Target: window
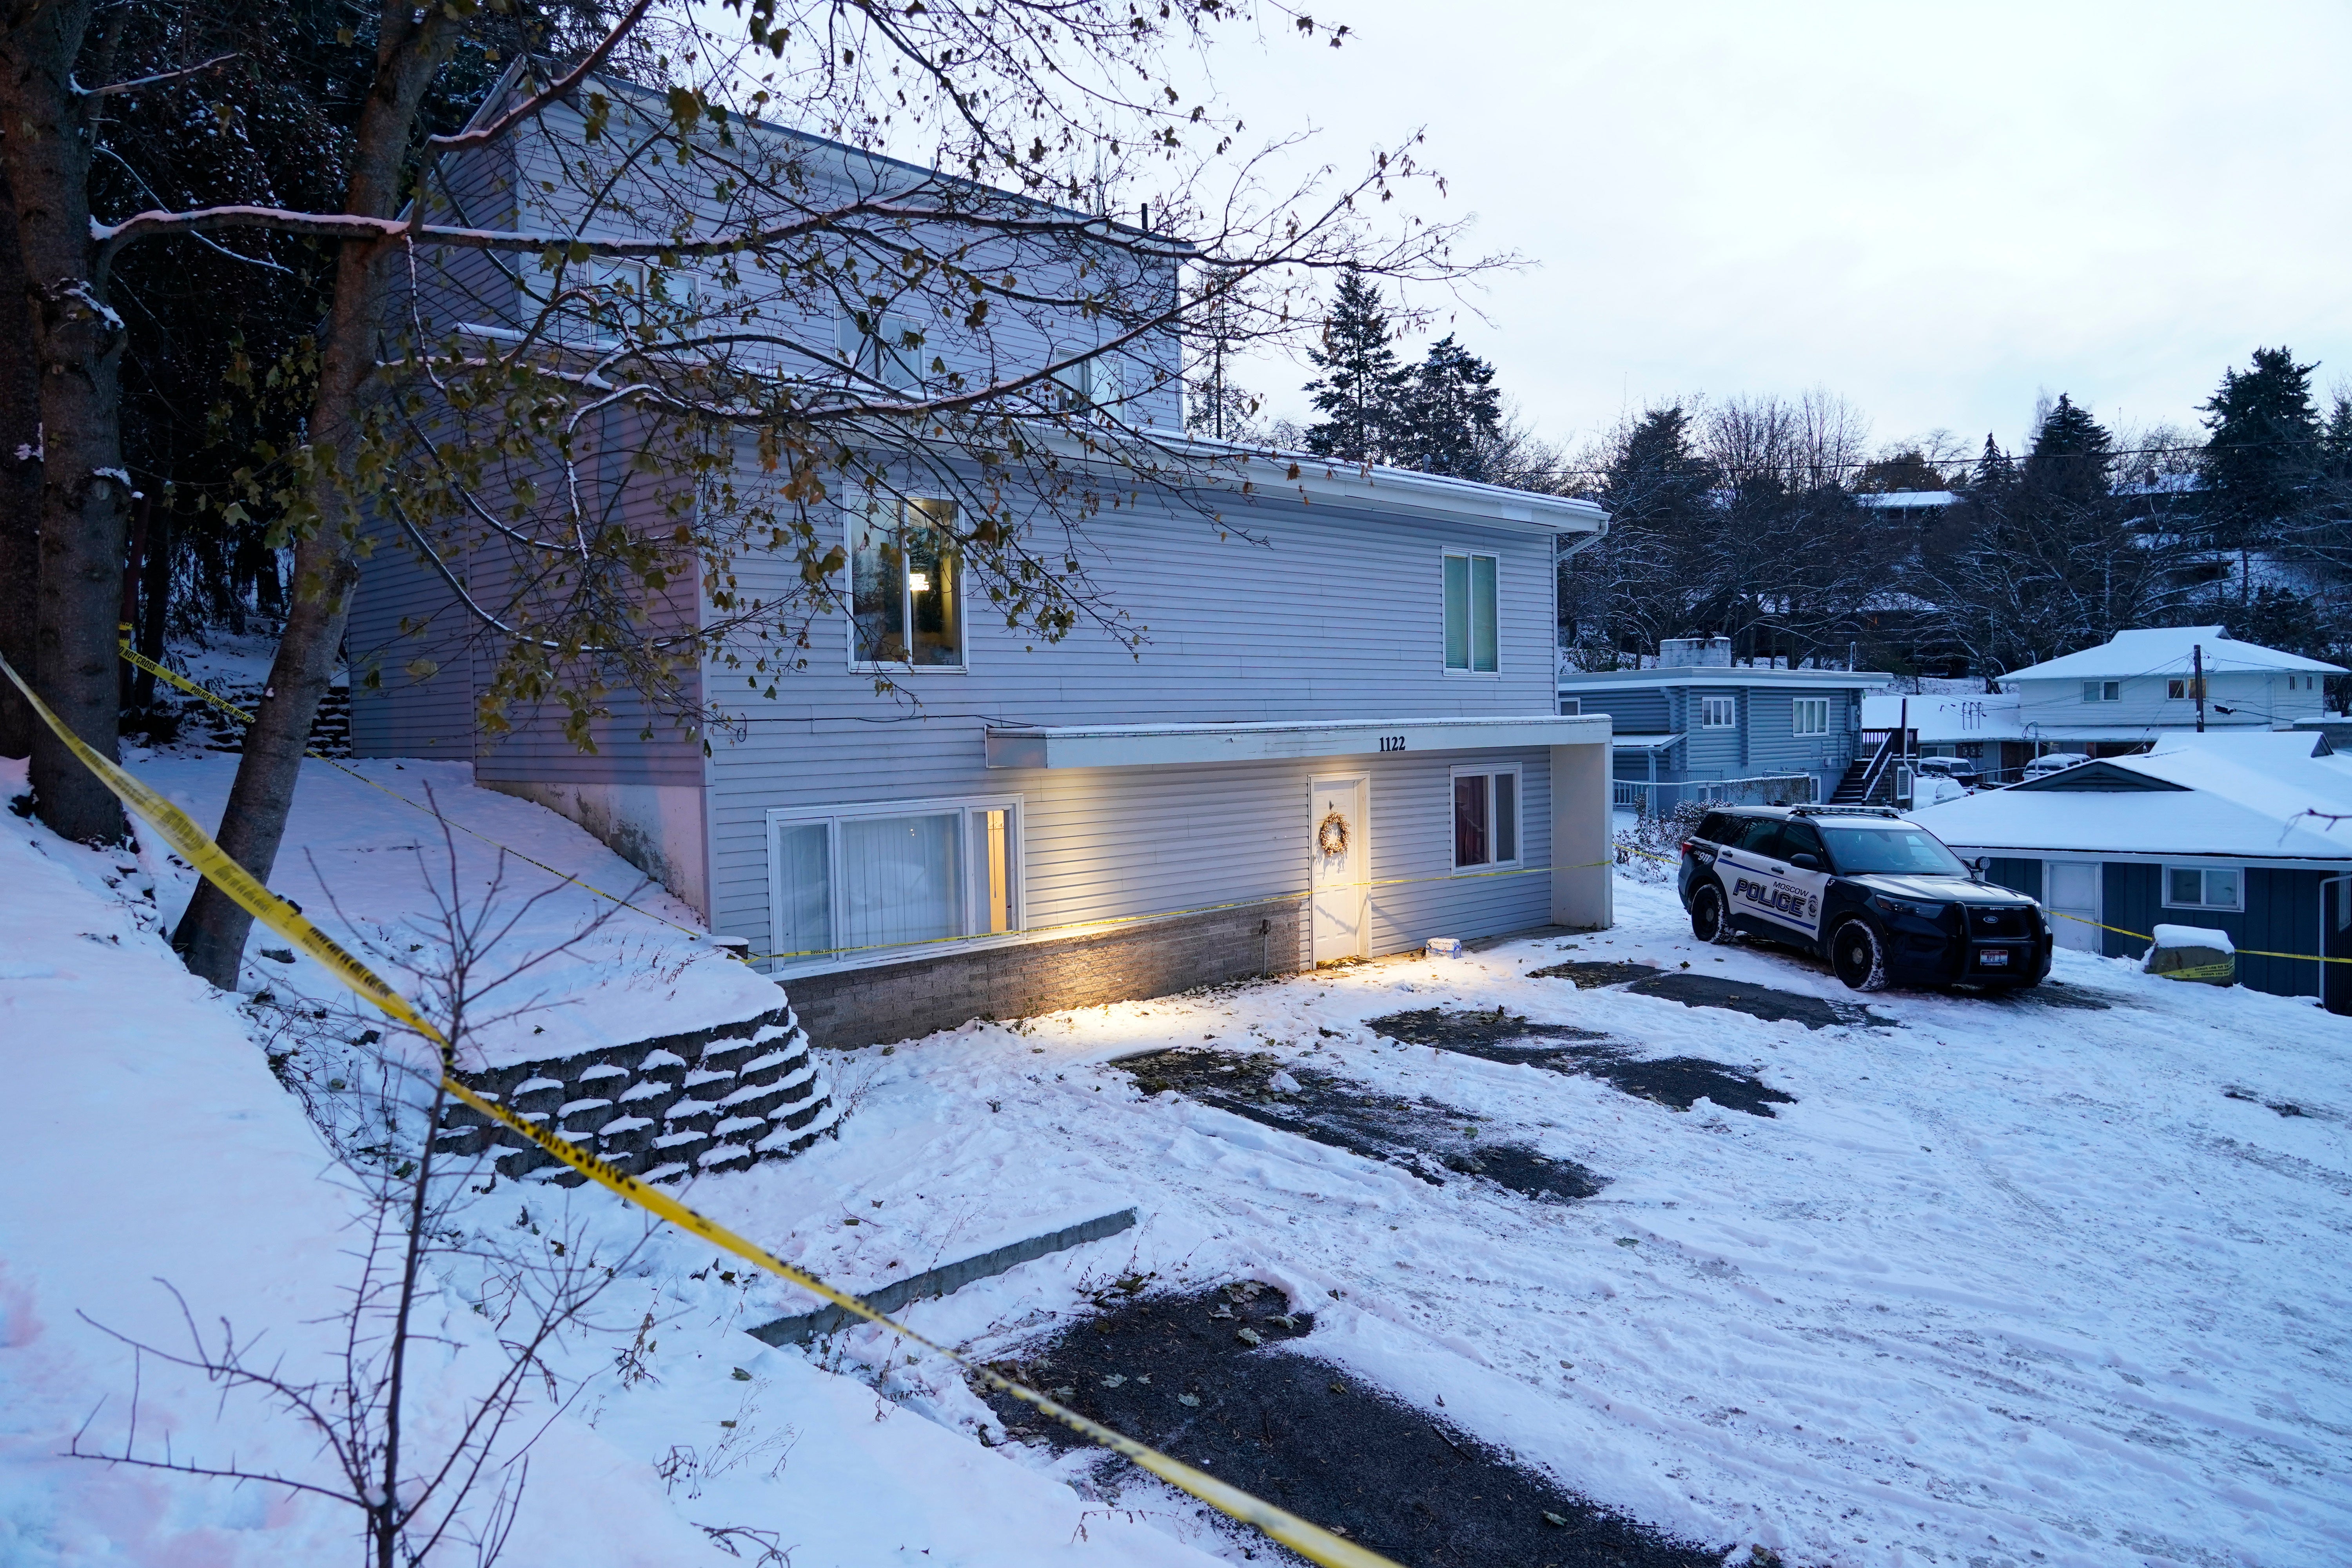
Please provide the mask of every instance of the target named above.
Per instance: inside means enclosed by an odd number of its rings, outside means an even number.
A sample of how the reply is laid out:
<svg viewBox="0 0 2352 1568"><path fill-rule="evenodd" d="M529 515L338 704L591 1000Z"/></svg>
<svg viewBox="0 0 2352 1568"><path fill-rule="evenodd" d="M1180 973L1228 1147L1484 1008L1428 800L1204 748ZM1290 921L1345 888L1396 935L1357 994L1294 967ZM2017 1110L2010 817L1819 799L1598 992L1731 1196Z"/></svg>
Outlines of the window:
<svg viewBox="0 0 2352 1568"><path fill-rule="evenodd" d="M1829 732L1829 700L1825 698L1799 698L1792 700L1792 734L1799 736L1823 736Z"/></svg>
<svg viewBox="0 0 2352 1568"><path fill-rule="evenodd" d="M2112 702L2120 700L2120 681L2084 681L2082 685L2082 700L2087 703L2097 702Z"/></svg>
<svg viewBox="0 0 2352 1568"><path fill-rule="evenodd" d="M1559 701L1559 711L1562 716L1580 716L1580 698L1561 698Z"/></svg>
<svg viewBox="0 0 2352 1568"><path fill-rule="evenodd" d="M1497 557L1493 555L1447 552L1443 557L1444 638L1445 669L1467 673L1491 673L1498 671L1497 608Z"/></svg>
<svg viewBox="0 0 2352 1568"><path fill-rule="evenodd" d="M963 665L961 567L954 503L935 499L875 501L851 521L852 662L858 667L901 667L918 669L961 669Z"/></svg>
<svg viewBox="0 0 2352 1568"><path fill-rule="evenodd" d="M924 335L911 319L893 314L871 315L864 311L845 312L837 320L837 346L842 359L864 377L893 391L908 392L916 389L922 377Z"/></svg>
<svg viewBox="0 0 2352 1568"><path fill-rule="evenodd" d="M2191 678L2188 679L2175 679L2168 680L2168 699L2174 700L2204 699L2206 695L2203 679Z"/></svg>
<svg viewBox="0 0 2352 1568"><path fill-rule="evenodd" d="M1453 776L1455 870L1464 870L1517 864L1519 858L1519 773L1517 767L1489 771L1456 771Z"/></svg>
<svg viewBox="0 0 2352 1568"><path fill-rule="evenodd" d="M977 934L1008 933L1020 929L1019 802L1014 798L900 803L770 813L771 873L775 949L785 966L801 967L875 952Z"/></svg>
<svg viewBox="0 0 2352 1568"><path fill-rule="evenodd" d="M2168 908L2179 908L2236 910L2243 909L2243 874L2242 869L2180 867L2166 867L2163 905Z"/></svg>
<svg viewBox="0 0 2352 1568"><path fill-rule="evenodd" d="M1731 728L1737 725L1737 699L1730 696L1711 696L1701 699L1700 728Z"/></svg>

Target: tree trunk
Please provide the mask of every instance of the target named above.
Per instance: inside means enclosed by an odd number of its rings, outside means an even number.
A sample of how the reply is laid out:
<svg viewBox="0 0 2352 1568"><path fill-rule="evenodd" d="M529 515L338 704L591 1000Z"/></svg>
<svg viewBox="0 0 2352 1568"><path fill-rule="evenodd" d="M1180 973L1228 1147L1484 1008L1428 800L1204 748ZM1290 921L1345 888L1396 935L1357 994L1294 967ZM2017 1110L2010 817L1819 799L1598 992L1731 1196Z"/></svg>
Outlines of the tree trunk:
<svg viewBox="0 0 2352 1568"><path fill-rule="evenodd" d="M115 755L119 713L116 630L129 486L121 458L117 370L124 339L121 320L103 302L92 276L87 184L93 143L89 99L76 89L72 75L92 11L89 0L42 5L18 0L0 15L0 153L14 198L20 253L30 285L43 451L35 682L44 700L83 741L110 759ZM126 826L119 803L45 726L33 735L31 775L39 817L63 837L88 842L119 842Z"/></svg>
<svg viewBox="0 0 2352 1568"><path fill-rule="evenodd" d="M358 568L357 542L366 522L347 483L374 365L394 245L346 240L338 255L333 302L320 342L320 378L310 421L310 495L318 521L297 543L287 620L267 687L249 731L218 837L227 853L258 879L268 879L283 837L311 726L337 665ZM389 217L400 207L402 164L422 99L453 32L441 9L412 11L407 0L389 0L383 11L376 72L358 125L353 172L344 212ZM209 882L201 883L172 940L192 973L224 989L233 989L252 918Z"/></svg>
<svg viewBox="0 0 2352 1568"><path fill-rule="evenodd" d="M4 164L0 162L0 655L29 680L36 677L39 526L42 468L37 361L27 282L16 237L15 207ZM0 756L26 757L37 721L13 685L0 679Z"/></svg>

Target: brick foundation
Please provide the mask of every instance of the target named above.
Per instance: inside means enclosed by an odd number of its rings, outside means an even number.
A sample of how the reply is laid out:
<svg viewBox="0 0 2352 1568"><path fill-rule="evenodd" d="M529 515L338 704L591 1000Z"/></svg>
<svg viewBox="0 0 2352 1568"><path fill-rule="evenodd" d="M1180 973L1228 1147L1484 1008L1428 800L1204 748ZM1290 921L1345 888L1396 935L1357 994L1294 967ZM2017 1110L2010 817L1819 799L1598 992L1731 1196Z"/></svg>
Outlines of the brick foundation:
<svg viewBox="0 0 2352 1568"><path fill-rule="evenodd" d="M792 978L783 981L810 1038L824 1047L847 1048L919 1037L979 1017L1012 1018L1079 1006L1173 994L1198 986L1300 970L1306 901L1290 898L1142 923L1090 934L944 953L899 963Z"/></svg>
<svg viewBox="0 0 2352 1568"><path fill-rule="evenodd" d="M548 1121L566 1139L646 1180L658 1182L788 1157L805 1148L835 1122L828 1085L812 1059L809 1039L789 1005L781 1005L748 1020L611 1049L460 1074L469 1087L532 1121ZM535 1145L461 1103L445 1110L436 1147L463 1158L497 1152L494 1167L499 1174L517 1178L558 1163ZM568 1170L551 1179L573 1185L586 1179Z"/></svg>

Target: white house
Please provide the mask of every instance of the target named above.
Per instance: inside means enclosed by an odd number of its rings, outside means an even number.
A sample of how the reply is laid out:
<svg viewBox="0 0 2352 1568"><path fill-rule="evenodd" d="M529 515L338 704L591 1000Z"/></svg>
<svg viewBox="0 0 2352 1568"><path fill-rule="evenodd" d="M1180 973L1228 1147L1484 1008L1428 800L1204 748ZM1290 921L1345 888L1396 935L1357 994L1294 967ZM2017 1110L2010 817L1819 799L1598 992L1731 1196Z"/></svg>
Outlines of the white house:
<svg viewBox="0 0 2352 1568"><path fill-rule="evenodd" d="M2205 729L2283 729L2323 713L2325 676L2345 673L2343 668L2226 637L2221 626L2124 630L2105 644L2014 671L2002 679L2019 697L2019 720L2025 740L2047 743L2043 750L2138 747L2168 732L2196 729L2200 714L2198 668L2203 672L2202 711Z"/></svg>

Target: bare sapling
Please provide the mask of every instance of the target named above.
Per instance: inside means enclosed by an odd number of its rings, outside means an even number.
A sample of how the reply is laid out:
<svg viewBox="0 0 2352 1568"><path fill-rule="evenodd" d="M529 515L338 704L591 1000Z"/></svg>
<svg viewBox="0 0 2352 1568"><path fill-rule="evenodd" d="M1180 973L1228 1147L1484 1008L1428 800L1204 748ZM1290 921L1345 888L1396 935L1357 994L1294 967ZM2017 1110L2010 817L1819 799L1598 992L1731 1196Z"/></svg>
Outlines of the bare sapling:
<svg viewBox="0 0 2352 1568"><path fill-rule="evenodd" d="M634 1262L648 1230L613 1238L566 1215L554 1189L530 1182L505 1184L488 1167L493 1152L457 1156L437 1147L446 1077L484 1032L546 1007L542 995L523 994L531 976L596 933L618 906L593 917L561 942L526 951L518 935L537 907L565 886L521 895L507 886L505 856L478 894L460 881L456 847L445 822L441 857L416 850L429 896L426 912L371 946L390 979L446 1033L449 1052L375 1016L303 1003L279 1034L271 1065L312 1111L355 1205L348 1255L356 1271L323 1342L296 1350L268 1331L242 1331L224 1317L210 1330L176 1289L185 1343L164 1348L84 1319L133 1352L128 1420L119 1433L96 1434L102 1406L73 1438L69 1454L110 1464L275 1488L350 1507L373 1568L404 1568L469 1560L479 1568L498 1559L516 1524L534 1437L588 1386L562 1351L567 1342L606 1337L625 1345L633 1324L604 1321L593 1311L606 1289ZM242 1461L225 1425L218 1460L141 1430L143 1367L150 1359L200 1374L220 1389L224 1414L248 1401L316 1440L316 1463L257 1465Z"/></svg>

